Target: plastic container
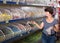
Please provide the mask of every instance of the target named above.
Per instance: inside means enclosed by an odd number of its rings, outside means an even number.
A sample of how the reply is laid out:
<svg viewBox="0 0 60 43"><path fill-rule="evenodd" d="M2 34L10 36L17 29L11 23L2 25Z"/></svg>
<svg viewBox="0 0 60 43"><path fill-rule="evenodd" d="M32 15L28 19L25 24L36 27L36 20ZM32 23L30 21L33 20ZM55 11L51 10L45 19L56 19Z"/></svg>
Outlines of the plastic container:
<svg viewBox="0 0 60 43"><path fill-rule="evenodd" d="M21 18L25 18L26 13L21 9L19 8L15 8L17 12L18 10L19 13Z"/></svg>
<svg viewBox="0 0 60 43"><path fill-rule="evenodd" d="M20 19L21 18L20 13L14 8L12 8L10 9L13 17L13 19ZM17 16L17 14L18 14L18 15Z"/></svg>
<svg viewBox="0 0 60 43"><path fill-rule="evenodd" d="M5 40L5 36L3 32L0 30L0 42L4 41Z"/></svg>
<svg viewBox="0 0 60 43"><path fill-rule="evenodd" d="M11 14L10 16L10 11L4 8L0 8L0 10L2 14L0 16L1 20L0 21L5 21L13 19L12 18Z"/></svg>
<svg viewBox="0 0 60 43"><path fill-rule="evenodd" d="M2 12L0 10L0 22L3 21L5 20L2 18Z"/></svg>
<svg viewBox="0 0 60 43"><path fill-rule="evenodd" d="M14 36L14 32L9 28L4 26L5 27L0 27L5 36L5 40L7 40L13 37Z"/></svg>
<svg viewBox="0 0 60 43"><path fill-rule="evenodd" d="M14 23L14 25L18 27L19 30L21 30L21 34L26 32L26 29L24 25L18 23Z"/></svg>
<svg viewBox="0 0 60 43"><path fill-rule="evenodd" d="M42 11L44 11L42 7L41 8L33 7L21 7L21 8L26 14L25 18L26 16L27 18L30 17L36 18L37 17L42 17L44 12Z"/></svg>
<svg viewBox="0 0 60 43"><path fill-rule="evenodd" d="M3 20L12 20L12 18L13 18L11 13L10 10L6 9L4 9L5 19Z"/></svg>
<svg viewBox="0 0 60 43"><path fill-rule="evenodd" d="M32 13L31 11L31 7L21 7L22 10L26 13L25 18L31 17Z"/></svg>
<svg viewBox="0 0 60 43"><path fill-rule="evenodd" d="M12 28L10 29L14 32L14 36L17 36L21 34L21 31L18 29L19 28L14 25L9 25L6 27Z"/></svg>

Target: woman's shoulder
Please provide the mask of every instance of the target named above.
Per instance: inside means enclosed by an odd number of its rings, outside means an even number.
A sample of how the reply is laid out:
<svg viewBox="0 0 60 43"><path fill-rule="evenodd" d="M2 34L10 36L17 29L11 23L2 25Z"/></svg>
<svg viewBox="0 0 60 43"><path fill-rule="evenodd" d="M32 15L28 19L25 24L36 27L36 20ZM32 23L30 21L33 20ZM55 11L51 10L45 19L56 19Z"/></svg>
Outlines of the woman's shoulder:
<svg viewBox="0 0 60 43"><path fill-rule="evenodd" d="M47 17L43 17L42 22L45 22L46 18Z"/></svg>
<svg viewBox="0 0 60 43"><path fill-rule="evenodd" d="M56 19L55 18L53 23L55 24L58 24L58 20Z"/></svg>

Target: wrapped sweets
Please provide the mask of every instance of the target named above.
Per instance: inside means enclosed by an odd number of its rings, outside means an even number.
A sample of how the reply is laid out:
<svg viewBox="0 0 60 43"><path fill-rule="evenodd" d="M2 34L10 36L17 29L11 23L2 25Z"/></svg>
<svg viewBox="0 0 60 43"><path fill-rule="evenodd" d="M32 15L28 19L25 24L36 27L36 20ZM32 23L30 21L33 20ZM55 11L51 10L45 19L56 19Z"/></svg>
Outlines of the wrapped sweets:
<svg viewBox="0 0 60 43"><path fill-rule="evenodd" d="M10 9L7 8L5 9L4 10L7 15L10 15L10 20L12 20L13 16L12 18L12 14L10 10Z"/></svg>
<svg viewBox="0 0 60 43"><path fill-rule="evenodd" d="M5 36L5 40L12 38L14 35L14 33L11 29L4 26L5 27L0 27Z"/></svg>
<svg viewBox="0 0 60 43"><path fill-rule="evenodd" d="M12 17L10 15L6 14L2 14L1 16L4 20L5 21L11 20Z"/></svg>
<svg viewBox="0 0 60 43"><path fill-rule="evenodd" d="M24 25L17 23L13 23L17 26L19 27L17 28L21 30L21 34L22 33L26 32L26 29Z"/></svg>
<svg viewBox="0 0 60 43"><path fill-rule="evenodd" d="M31 7L21 7L22 10L26 13L25 18L31 17L32 13L31 11Z"/></svg>
<svg viewBox="0 0 60 43"><path fill-rule="evenodd" d="M4 41L5 40L5 36L3 32L0 30L0 42Z"/></svg>
<svg viewBox="0 0 60 43"><path fill-rule="evenodd" d="M22 32L18 29L19 28L14 25L10 25L10 24L6 27L12 28L10 29L14 32L14 36L20 35L21 33Z"/></svg>
<svg viewBox="0 0 60 43"><path fill-rule="evenodd" d="M21 18L25 18L26 13L21 9L20 8L16 8L16 9L19 13L21 17Z"/></svg>
<svg viewBox="0 0 60 43"><path fill-rule="evenodd" d="M2 16L2 12L0 10L0 22L5 20L4 19Z"/></svg>
<svg viewBox="0 0 60 43"><path fill-rule="evenodd" d="M16 10L14 9L16 8L12 9L11 7L11 12L14 20L15 19L20 19L21 18L20 13Z"/></svg>
<svg viewBox="0 0 60 43"><path fill-rule="evenodd" d="M10 13L9 10L5 9L2 9L1 7L0 11L3 13L0 15L3 20L4 21L13 19L12 18L12 16L8 13Z"/></svg>

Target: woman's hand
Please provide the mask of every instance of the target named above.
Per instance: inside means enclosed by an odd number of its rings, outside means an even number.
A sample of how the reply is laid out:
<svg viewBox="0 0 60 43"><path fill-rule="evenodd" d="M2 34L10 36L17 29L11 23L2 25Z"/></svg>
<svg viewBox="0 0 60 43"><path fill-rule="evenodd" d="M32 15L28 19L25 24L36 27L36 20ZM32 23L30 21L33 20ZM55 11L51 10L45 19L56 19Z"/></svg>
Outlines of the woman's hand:
<svg viewBox="0 0 60 43"><path fill-rule="evenodd" d="M35 21L28 21L27 23L33 24L37 26L39 29L43 29L44 25L43 21L39 26Z"/></svg>
<svg viewBox="0 0 60 43"><path fill-rule="evenodd" d="M32 24L38 24L34 21L31 21Z"/></svg>
<svg viewBox="0 0 60 43"><path fill-rule="evenodd" d="M28 21L27 24L38 24L34 21Z"/></svg>

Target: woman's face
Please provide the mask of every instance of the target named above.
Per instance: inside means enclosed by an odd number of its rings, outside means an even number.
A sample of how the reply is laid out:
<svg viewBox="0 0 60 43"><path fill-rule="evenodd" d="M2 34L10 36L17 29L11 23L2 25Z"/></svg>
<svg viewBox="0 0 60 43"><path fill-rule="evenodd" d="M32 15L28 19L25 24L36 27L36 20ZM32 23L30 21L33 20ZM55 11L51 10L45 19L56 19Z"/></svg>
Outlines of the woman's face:
<svg viewBox="0 0 60 43"><path fill-rule="evenodd" d="M45 16L49 17L50 16L52 15L48 12L45 12Z"/></svg>

